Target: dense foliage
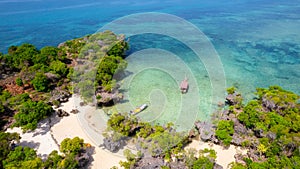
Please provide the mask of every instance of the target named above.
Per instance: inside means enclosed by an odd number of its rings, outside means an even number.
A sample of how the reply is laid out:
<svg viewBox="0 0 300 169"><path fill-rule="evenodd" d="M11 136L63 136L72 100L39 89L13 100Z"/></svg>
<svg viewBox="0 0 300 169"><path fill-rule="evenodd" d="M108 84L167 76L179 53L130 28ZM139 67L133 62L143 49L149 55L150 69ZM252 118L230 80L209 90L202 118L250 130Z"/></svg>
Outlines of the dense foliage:
<svg viewBox="0 0 300 169"><path fill-rule="evenodd" d="M8 50L8 54L3 55L1 59L2 60L11 68L18 70L27 69L27 68L35 65L44 66L48 67L49 66L51 62L59 60L64 61L65 59L65 55L59 48L47 46L39 50L33 45L31 44L26 44L26 43L19 46L11 46Z"/></svg>
<svg viewBox="0 0 300 169"><path fill-rule="evenodd" d="M26 101L28 102L24 102L19 109L19 111L14 117L14 118L16 121L13 126L18 126L22 127L23 130L33 130L37 127L37 123L41 120L49 116L54 111L52 107L49 105L41 101L37 102L31 101Z"/></svg>
<svg viewBox="0 0 300 169"><path fill-rule="evenodd" d="M14 82L19 86L27 87L33 87L36 91L41 92L49 92L51 87L61 86L65 82L71 81L67 79L71 76L68 76L71 71L68 65L66 65L70 63L70 59L67 58L67 53L63 50L59 48L55 47L48 46L44 47L39 50L32 44L23 44L19 46L12 46L8 49L8 53L1 56L0 59L1 63L4 65L4 69L2 73L8 73L9 76L12 72L8 72L5 70L12 70L14 75L15 73L17 77Z"/></svg>
<svg viewBox="0 0 300 169"><path fill-rule="evenodd" d="M0 89L0 127L5 126L8 122L9 117L14 117L15 122L12 126L20 126L24 131L35 129L39 121L50 115L53 111L51 106L42 101L33 101L35 96L43 95L56 87L62 87L64 83L67 88L71 88L69 83L72 77L73 82L78 82L77 87L83 97L88 98L95 95L94 91L90 92L89 88L101 89L101 92L113 92L116 86L115 76L121 76L128 63L124 59L125 53L129 46L122 35L118 36L110 31L105 32L74 39L61 44L57 47L47 46L39 50L33 44L25 44L10 47L7 54L0 53L1 69L6 70L12 70L17 76L13 80L17 87L24 89L33 87L34 91L30 90L12 93L8 90ZM258 88L256 93L257 97L244 105L242 96L233 87L226 90L232 98L228 98L229 113L234 120L228 118L218 121L215 132L215 137L227 146L231 144L235 133L235 123L241 124L247 131L242 134L238 133L244 140L243 145L251 150L255 158L249 156L244 158L244 163L233 163L231 167L235 169L254 168L300 168L300 104L298 95L285 90L278 86L272 86L266 89ZM214 168L216 156L215 151L207 150L200 151L199 157L195 157L196 151L183 151L183 147L187 142L187 136L182 133L176 132L172 125L162 126L139 121L136 117L122 114L113 114L108 121L108 132L113 133L108 136L114 141L128 137L138 140L138 146L140 150L136 155L127 150L123 151L128 161L119 163L126 168L132 168L141 160L143 155L148 155L169 161L173 156L182 164L189 168ZM83 140L77 137L63 140L60 147L61 154L54 150L44 162L37 156L35 151L27 147L13 146L12 141L19 141L19 135L0 132L0 168L76 168L80 166L78 158L85 149ZM87 68L92 65L96 67L93 74ZM83 66L76 69L71 68L75 64ZM84 63L92 63L91 65Z"/></svg>
<svg viewBox="0 0 300 169"><path fill-rule="evenodd" d="M78 154L84 145L84 140L79 138L80 137L76 137L72 139L68 138L65 139L61 142L60 151L66 154Z"/></svg>
<svg viewBox="0 0 300 169"><path fill-rule="evenodd" d="M49 89L49 82L47 78L44 74L40 73L37 73L34 78L31 82L35 90L41 92L47 92Z"/></svg>
<svg viewBox="0 0 300 169"><path fill-rule="evenodd" d="M16 83L18 86L22 86L23 84L23 83L22 79L18 77L17 79L16 77Z"/></svg>
<svg viewBox="0 0 300 169"><path fill-rule="evenodd" d="M105 31L105 32L94 34L85 38L87 39L86 43L82 48L78 56L81 64L77 65L74 78L74 81L78 82L78 85L75 86L75 91L80 93L83 98L87 101L90 102L92 98L95 94L94 90L89 89L100 89L104 92L113 92L113 89L116 89L116 81L113 77L121 75L123 71L126 67L127 63L124 59L126 50L128 49L128 44L125 39L125 37L121 35L117 35L110 31Z"/></svg>
<svg viewBox="0 0 300 169"><path fill-rule="evenodd" d="M176 132L171 123L166 126L152 125L149 123L139 121L136 117L122 114L113 114L107 122L109 131L111 130L115 133L119 133L125 136L130 136L140 141L137 143L140 151L144 153L141 154L148 154L154 157L164 157L169 159L171 154L178 154L182 152L182 147L186 144L187 140L187 135L180 132ZM120 162L121 166L128 168L132 167L133 165L137 163L139 158L128 158L128 162ZM115 142L116 140L111 139Z"/></svg>
<svg viewBox="0 0 300 169"><path fill-rule="evenodd" d="M29 130L33 130L37 127L37 123L41 120L51 115L54 110L51 106L42 101L33 101L29 96L29 94L25 93L13 96L7 91L5 90L0 92L0 124L1 129L7 122L9 118L13 117L15 122L14 122L13 126L17 126L22 128L25 131Z"/></svg>
<svg viewBox="0 0 300 169"><path fill-rule="evenodd" d="M0 163L1 161L0 166L0 168L3 168L2 160L3 162L7 157L11 150L11 146L13 141L19 141L20 138L18 134L16 133L10 133L0 132Z"/></svg>
<svg viewBox="0 0 300 169"><path fill-rule="evenodd" d="M11 95L8 91L4 90L5 91L0 91L0 129L1 129L5 126L8 121L9 118L15 114L13 112L18 110L21 105L27 101L29 101L31 100L28 94L26 93L21 94L14 96Z"/></svg>
<svg viewBox="0 0 300 169"><path fill-rule="evenodd" d="M12 151L10 151L10 152L5 160L2 161L4 168L42 168L42 165L43 163L41 159L37 157L36 151L28 147L24 147L18 146Z"/></svg>
<svg viewBox="0 0 300 169"><path fill-rule="evenodd" d="M229 109L224 111L228 113L222 119L217 121L215 133L215 137L226 146L232 144L233 137L240 137L242 142L241 144L249 149L249 154L243 156L244 163L233 163L230 167L235 169L258 168L264 169L271 168L281 169L282 168L300 168L300 137L299 133L300 119L300 104L298 95L283 89L277 86L272 86L267 89L257 88L257 98L250 100L247 104L243 104L243 99L241 94L237 93L235 88L228 89L229 97L228 96ZM181 140L170 128L141 122L135 118L125 115L117 114L113 114L107 124L115 131L130 136L137 137L138 143L141 148L142 156L148 151L153 158L163 158L168 162L171 158L175 156L179 163L184 162L185 166L189 168L212 168L216 167L214 161L216 154L212 152L207 156L200 155L198 159L195 156L195 151L183 151L182 148L187 142ZM127 168L131 168L143 163L144 158L126 151L127 161L120 162L121 166ZM161 168L169 168L167 165ZM205 150L204 152L209 152L209 150Z"/></svg>
<svg viewBox="0 0 300 169"><path fill-rule="evenodd" d="M42 162L42 159L37 156L36 151L28 147L16 146L11 142L18 142L20 138L17 133L8 133L0 132L0 159L1 163L0 164L0 168L32 168L40 169L44 168L53 169L64 169L68 168L72 169L84 167L79 163L79 157L81 157L83 152L85 152L87 148L85 146L82 139L76 137L72 139L68 138L62 141L60 148L63 150L63 154L60 154L55 150L51 152L46 160Z"/></svg>
<svg viewBox="0 0 300 169"><path fill-rule="evenodd" d="M127 63L123 58L119 56L115 56L111 55L112 56L107 56L102 58L100 61L100 62L96 78L96 80L99 84L99 85L103 86L106 91L111 91L115 86L115 84L112 78L127 67Z"/></svg>
<svg viewBox="0 0 300 169"><path fill-rule="evenodd" d="M245 127L254 133L256 137L251 138L255 140L249 143L249 147L256 147L256 151L259 155L260 159L251 159L249 158L245 159L246 163L246 167L240 164L234 164L232 168L300 168L300 148L299 150L300 143L300 104L299 102L300 96L291 92L285 90L278 86L272 86L267 89L261 88L257 88L257 98L248 102L245 106L243 106L240 113L237 113L237 117L240 122L245 125Z"/></svg>
<svg viewBox="0 0 300 169"><path fill-rule="evenodd" d="M1 73L5 74L9 77L15 77L12 82L4 82L14 84L11 86L1 85L5 90L1 88L0 121L0 128L12 122L11 117L14 117L16 121L15 126L21 126L25 130L31 130L35 128L38 121L50 114L47 105L43 104L46 110L40 109L33 106L34 102L24 104L22 103L30 100L50 102L59 106L58 96L50 95L50 91L56 93L73 93L73 85L79 87L82 96L91 99L95 94L95 90L86 90L92 88L101 88L108 92L115 88L116 82L113 78L114 75L119 73L126 68L127 64L124 59L125 51L129 48L124 36L117 35L110 31L106 31L67 41L59 45L59 47L46 46L40 49L31 44L23 44L19 46L11 46L8 50L7 54L0 54L1 69ZM86 59L95 63L95 73L87 72L85 67L83 67L83 72L73 68L80 61L84 62ZM87 79L79 79L77 86L75 79L81 75Z"/></svg>
<svg viewBox="0 0 300 169"><path fill-rule="evenodd" d="M107 122L108 127L112 128L115 131L125 136L130 136L135 135L136 131L136 129L141 128L142 128L139 123L137 119L135 118L131 118L125 115L119 114L113 114Z"/></svg>
<svg viewBox="0 0 300 169"><path fill-rule="evenodd" d="M218 125L216 130L216 134L217 138L221 140L226 146L230 145L234 131L233 126L234 128L233 121L229 120L220 120L218 123Z"/></svg>
<svg viewBox="0 0 300 169"><path fill-rule="evenodd" d="M136 117L119 114L113 114L110 118L107 123L108 124L108 128L113 130L114 132L122 134L123 136L127 136L136 137L145 141L140 144L140 146L148 149L150 153L154 156L158 156L168 151L178 152L182 147L187 138L184 133L177 132L173 129L171 124L169 124L165 127L158 125L151 125L150 123L144 122L139 121Z"/></svg>
<svg viewBox="0 0 300 169"><path fill-rule="evenodd" d="M80 53L82 48L86 45L86 39L85 41L83 36L82 38L80 38L69 40L59 45L59 49L69 57L74 59L77 58ZM88 35L87 37L89 37Z"/></svg>

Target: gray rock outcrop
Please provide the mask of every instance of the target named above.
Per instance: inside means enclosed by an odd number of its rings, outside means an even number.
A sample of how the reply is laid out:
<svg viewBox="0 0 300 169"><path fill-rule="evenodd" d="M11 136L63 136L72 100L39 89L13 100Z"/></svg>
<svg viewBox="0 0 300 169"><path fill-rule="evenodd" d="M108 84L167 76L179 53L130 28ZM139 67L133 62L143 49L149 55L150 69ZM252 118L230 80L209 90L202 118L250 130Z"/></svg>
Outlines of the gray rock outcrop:
<svg viewBox="0 0 300 169"><path fill-rule="evenodd" d="M58 109L56 112L57 116L59 117L70 116L68 115L70 114L65 111L61 109Z"/></svg>
<svg viewBox="0 0 300 169"><path fill-rule="evenodd" d="M227 95L225 103L229 105L234 105L239 104L242 100L242 96L238 93L235 93Z"/></svg>
<svg viewBox="0 0 300 169"><path fill-rule="evenodd" d="M241 146L241 144L243 141L243 139L239 136L241 135L236 134L235 132L232 137L231 143L237 146Z"/></svg>
<svg viewBox="0 0 300 169"><path fill-rule="evenodd" d="M259 138L265 137L264 131L261 129L256 129L258 130L254 130L254 135Z"/></svg>
<svg viewBox="0 0 300 169"><path fill-rule="evenodd" d="M246 135L248 131L247 130L244 125L242 125L239 121L235 121L234 124L234 131L238 134Z"/></svg>
<svg viewBox="0 0 300 169"><path fill-rule="evenodd" d="M207 141L211 140L215 133L214 131L213 124L209 122L195 122L196 129L199 131L200 136L201 140L206 141Z"/></svg>
<svg viewBox="0 0 300 169"><path fill-rule="evenodd" d="M213 169L222 169L224 168L220 165L216 163L215 163L213 167Z"/></svg>
<svg viewBox="0 0 300 169"><path fill-rule="evenodd" d="M271 140L275 140L277 136L276 133L269 132L266 136L268 137L266 138L269 138Z"/></svg>
<svg viewBox="0 0 300 169"><path fill-rule="evenodd" d="M72 109L70 112L70 113L75 114L79 113L79 110L77 109Z"/></svg>
<svg viewBox="0 0 300 169"><path fill-rule="evenodd" d="M124 147L126 143L125 144L125 140L122 139L115 141L111 138L104 138L103 142L104 141L103 145L104 147L105 148L110 151L113 152L117 152L122 148Z"/></svg>
<svg viewBox="0 0 300 169"><path fill-rule="evenodd" d="M71 94L69 92L60 90L61 91L55 90L51 91L52 98L51 96L50 102L51 101L56 100L60 102L61 103L67 102L69 99L70 96L71 98Z"/></svg>
<svg viewBox="0 0 300 169"><path fill-rule="evenodd" d="M134 168L139 169L160 169L163 165L164 167L164 160L160 158L149 157L147 158L143 158L138 162L136 167Z"/></svg>

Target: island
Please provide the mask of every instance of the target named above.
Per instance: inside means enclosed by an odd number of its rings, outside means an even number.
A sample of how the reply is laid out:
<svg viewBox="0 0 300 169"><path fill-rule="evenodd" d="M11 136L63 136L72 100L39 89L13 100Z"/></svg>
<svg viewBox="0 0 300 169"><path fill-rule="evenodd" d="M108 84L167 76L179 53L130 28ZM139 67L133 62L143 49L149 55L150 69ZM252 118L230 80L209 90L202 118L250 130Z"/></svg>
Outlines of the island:
<svg viewBox="0 0 300 169"><path fill-rule="evenodd" d="M299 95L276 86L271 86L267 88L257 88L255 93L256 97L246 103L236 87L227 88L227 96L220 105L209 121L195 121L194 128L189 131L177 131L172 122L162 125L144 121L133 113L127 112L115 112L108 114L102 112L104 116L108 118L104 131L100 131L103 144L97 145L88 135L77 117L82 113L78 107L85 107L87 111L96 106L108 109L121 102L123 98L119 83L115 79L116 75L120 80L124 77L127 64L125 59L129 44L124 35L117 35L110 31L106 31L63 42L56 47L48 46L38 49L33 44L23 44L19 46L11 46L6 54L0 54L0 126L1 130L0 135L0 168L100 168L147 168L180 169L184 168L201 169L219 169L228 167L233 169L260 168L300 168L300 106ZM180 87L184 94L188 89L188 83L186 77ZM73 105L75 99L80 100L80 105Z"/></svg>

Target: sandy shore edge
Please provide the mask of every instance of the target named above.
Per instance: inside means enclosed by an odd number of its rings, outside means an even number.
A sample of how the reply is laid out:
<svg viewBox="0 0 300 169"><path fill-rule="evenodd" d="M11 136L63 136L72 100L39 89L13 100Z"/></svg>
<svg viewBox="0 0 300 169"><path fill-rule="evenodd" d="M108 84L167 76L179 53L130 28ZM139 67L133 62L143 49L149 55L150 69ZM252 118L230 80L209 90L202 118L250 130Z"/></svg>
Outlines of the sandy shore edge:
<svg viewBox="0 0 300 169"><path fill-rule="evenodd" d="M78 108L78 97L72 96L69 101L61 105L60 109L64 110L70 114L69 116L62 118L52 117L41 122L38 127L35 131L26 133L22 133L22 130L19 128L8 129L7 132L17 132L22 137L20 141L20 145L30 147L35 149L40 157L45 158L50 153L54 150L59 150L59 144L63 139L68 138L78 137L83 138L85 142L90 143L95 149L93 156L94 161L90 164L92 169L109 169L114 166L120 167L118 162L126 159L118 154L111 153L99 147L95 141L95 137L91 138L86 132L82 125L85 122L80 121L79 114L73 114L69 112L73 109ZM198 151L206 148L213 149L217 152L217 157L216 162L225 168L227 168L228 164L235 161L234 154L246 154L247 150L243 150L238 147L231 145L228 149L224 149L222 146L196 140L194 140L184 148L186 149L193 148ZM88 109L83 110L92 110L92 106L84 106Z"/></svg>
<svg viewBox="0 0 300 169"><path fill-rule="evenodd" d="M185 147L185 150L192 149L196 149L197 151L202 150L206 148L215 150L217 154L216 163L222 166L224 169L228 168L228 166L231 162L235 162L235 160L234 156L237 154L243 154L243 155L247 153L247 150L242 149L239 147L232 145L230 145L230 147L226 149L223 147L222 146L207 142L205 142L197 140L193 140L192 142Z"/></svg>
<svg viewBox="0 0 300 169"><path fill-rule="evenodd" d="M74 114L70 113L71 110L76 108L75 99L79 99L72 95L68 102L62 104L59 108L71 114L70 115L62 118L54 117L46 119L39 123L38 128L32 132L22 133L21 128L17 127L12 129L8 129L7 132L16 132L20 134L21 138L20 145L30 147L36 150L38 155L43 158L46 158L48 154L55 150L59 151L59 144L63 139L68 138L80 137L86 142L91 144L95 149L93 156L92 154L93 160L91 164L91 169L109 169L114 166L120 167L119 165L119 161L126 160L125 158L120 156L121 155L111 153L101 148L95 144L93 140L86 134L78 120L78 114Z"/></svg>

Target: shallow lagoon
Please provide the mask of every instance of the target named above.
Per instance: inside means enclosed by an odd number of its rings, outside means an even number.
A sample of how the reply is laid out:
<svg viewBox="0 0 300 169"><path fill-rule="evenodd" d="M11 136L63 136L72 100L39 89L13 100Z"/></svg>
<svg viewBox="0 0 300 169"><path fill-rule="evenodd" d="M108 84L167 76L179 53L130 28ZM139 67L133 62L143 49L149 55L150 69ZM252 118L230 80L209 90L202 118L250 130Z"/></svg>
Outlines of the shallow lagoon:
<svg viewBox="0 0 300 169"><path fill-rule="evenodd" d="M57 45L63 41L95 32L103 25L122 16L139 12L163 12L173 14L183 18L197 26L210 39L219 55L223 65L226 77L226 86L236 86L241 93L248 99L252 98L256 87L265 87L276 84L294 92L300 94L300 12L300 1L296 0L269 2L271 1L242 1L234 2L219 0L213 2L209 1L167 1L163 2L157 1L151 1L143 2L139 0L115 1L62 1L55 0L35 1L22 0L13 2L5 1L0 1L0 51L5 52L10 45L18 45L27 41L39 47L47 45ZM126 98L129 102L121 104L126 111L144 103L155 105L138 115L150 122L154 118L160 123L167 121L181 121L188 125L182 128L190 127L191 119L206 119L217 103L211 103L211 95L212 91L207 73L201 62L195 62L191 56L190 51L174 41L169 43L160 38L150 37L146 39L136 37L131 39L131 49L129 59L134 60L128 66L128 71L134 73L124 80L124 88L127 83L132 85L124 89ZM182 60L189 69L179 70L174 75L160 69L146 70L136 73L134 65L143 65L149 62L133 59L141 49L156 48L166 50L177 55L178 65ZM187 95L181 95L177 89L180 82L187 75L190 79L191 89ZM194 105L189 102L192 93L197 93L198 108L188 107L184 109L180 105ZM196 92L192 92L194 85L198 87ZM167 59L167 57L161 58L151 55L157 59ZM172 54L164 52L164 57ZM172 114L178 107L180 111ZM167 70L169 65L162 68ZM182 110L190 113L182 113ZM175 61L177 57L172 57ZM189 73L194 76L189 77Z"/></svg>

